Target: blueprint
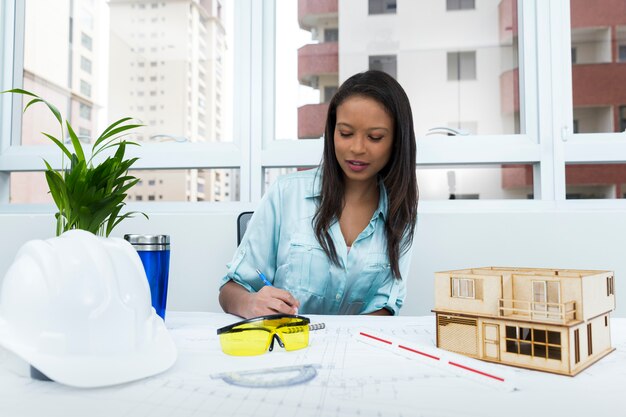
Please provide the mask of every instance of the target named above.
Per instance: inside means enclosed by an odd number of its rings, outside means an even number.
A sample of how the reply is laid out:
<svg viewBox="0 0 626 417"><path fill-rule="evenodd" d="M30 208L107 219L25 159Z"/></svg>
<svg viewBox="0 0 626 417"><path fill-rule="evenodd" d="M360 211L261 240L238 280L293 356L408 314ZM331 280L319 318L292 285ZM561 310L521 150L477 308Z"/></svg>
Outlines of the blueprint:
<svg viewBox="0 0 626 417"><path fill-rule="evenodd" d="M179 350L178 362L162 375L109 388L77 389L55 383L31 380L28 376L28 366L10 353L0 350L0 416L120 416L147 417L170 416L182 417L203 416L348 417L379 416L390 417L506 416L551 415L585 416L592 415L613 416L622 415L626 402L622 393L626 374L626 319L612 319L612 334L615 351L576 377L569 377L490 364L514 378L517 390L504 392L442 368L426 364L358 341L354 331L362 327L381 334L413 343L434 346L436 339L434 317L362 317L310 316L312 324L324 320L327 328L311 333L309 348L291 352L280 349L256 357L231 357L221 352L215 329L238 320L232 315L205 313L179 313L169 315L167 324Z"/></svg>

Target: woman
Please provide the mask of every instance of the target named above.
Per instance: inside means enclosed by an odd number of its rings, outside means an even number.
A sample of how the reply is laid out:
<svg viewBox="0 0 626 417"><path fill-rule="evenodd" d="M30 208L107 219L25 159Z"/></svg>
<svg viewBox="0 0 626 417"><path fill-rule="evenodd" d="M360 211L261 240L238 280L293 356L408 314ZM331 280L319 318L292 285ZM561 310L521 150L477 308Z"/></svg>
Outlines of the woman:
<svg viewBox="0 0 626 417"><path fill-rule="evenodd" d="M281 177L271 186L253 215L243 240L238 248L220 289L219 301L224 311L247 318L276 313L397 315L406 295L406 285L417 213L418 194L415 169L416 147L411 108L407 95L395 79L381 71L368 71L352 76L342 84L330 102L326 124L322 165L316 169L298 172ZM256 273L257 269L268 278L270 286Z"/></svg>

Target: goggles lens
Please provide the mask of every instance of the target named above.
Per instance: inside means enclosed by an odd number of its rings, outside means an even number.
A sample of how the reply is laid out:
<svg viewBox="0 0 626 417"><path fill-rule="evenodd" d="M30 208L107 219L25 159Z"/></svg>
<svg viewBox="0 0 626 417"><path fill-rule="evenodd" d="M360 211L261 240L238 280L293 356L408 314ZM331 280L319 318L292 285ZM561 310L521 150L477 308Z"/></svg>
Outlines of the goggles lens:
<svg viewBox="0 0 626 417"><path fill-rule="evenodd" d="M298 350L307 347L309 340L310 320L304 316L282 315L271 315L245 320L222 328L217 330L223 352L230 355L241 356L259 355L273 348L273 339L277 339L279 344L288 351ZM314 329L320 328L317 324Z"/></svg>

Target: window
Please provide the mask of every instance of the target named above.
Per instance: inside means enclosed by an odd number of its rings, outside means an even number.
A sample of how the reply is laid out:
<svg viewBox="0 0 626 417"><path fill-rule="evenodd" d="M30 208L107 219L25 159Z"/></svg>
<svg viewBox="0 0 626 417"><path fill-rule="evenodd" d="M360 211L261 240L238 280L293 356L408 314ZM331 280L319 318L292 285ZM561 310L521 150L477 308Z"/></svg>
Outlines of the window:
<svg viewBox="0 0 626 417"><path fill-rule="evenodd" d="M467 51L465 52L448 52L447 57L447 67L448 81L472 80L476 79L476 51Z"/></svg>
<svg viewBox="0 0 626 417"><path fill-rule="evenodd" d="M547 359L561 360L561 334L560 332L543 329L539 329L524 327L510 326L506 326L505 330L506 352L522 355Z"/></svg>
<svg viewBox="0 0 626 417"><path fill-rule="evenodd" d="M588 323L587 326L587 342L588 352L588 356L592 356L593 352L592 329L592 323Z"/></svg>
<svg viewBox="0 0 626 417"><path fill-rule="evenodd" d="M450 11L457 10L468 10L475 9L475 0L447 0L446 3L446 10Z"/></svg>
<svg viewBox="0 0 626 417"><path fill-rule="evenodd" d="M81 69L86 72L86 73L91 74L92 70L92 61L87 58L83 56L81 56Z"/></svg>
<svg viewBox="0 0 626 417"><path fill-rule="evenodd" d="M324 42L337 42L339 38L339 32L338 28L329 28L325 29L324 30Z"/></svg>
<svg viewBox="0 0 626 417"><path fill-rule="evenodd" d="M330 102L330 101L336 92L338 88L338 86L325 86L324 89L324 102Z"/></svg>
<svg viewBox="0 0 626 417"><path fill-rule="evenodd" d="M385 55L381 56L369 56L369 69L374 70L378 70L383 71L395 78L397 78L397 57L394 55Z"/></svg>
<svg viewBox="0 0 626 417"><path fill-rule="evenodd" d="M626 130L626 106L620 106L619 111L620 119L619 117L620 123L620 128L619 128L621 132L625 132Z"/></svg>
<svg viewBox="0 0 626 417"><path fill-rule="evenodd" d="M80 117L87 120L91 120L91 106L81 103L79 105L79 111Z"/></svg>
<svg viewBox="0 0 626 417"><path fill-rule="evenodd" d="M614 277L612 276L608 277L607 277L606 281L607 289L607 296L614 295Z"/></svg>
<svg viewBox="0 0 626 417"><path fill-rule="evenodd" d="M459 298L467 298L472 299L476 298L475 295L475 279L455 278L451 278L452 297Z"/></svg>
<svg viewBox="0 0 626 417"><path fill-rule="evenodd" d="M577 330L574 330L574 354L575 364L579 363L580 361L580 340L579 329L575 329Z"/></svg>
<svg viewBox="0 0 626 417"><path fill-rule="evenodd" d="M395 14L397 6L396 4L396 0L369 0L369 15L382 14Z"/></svg>
<svg viewBox="0 0 626 417"><path fill-rule="evenodd" d="M92 38L88 35L83 32L81 32L81 42L82 46L86 48L87 50L92 51L93 43Z"/></svg>
<svg viewBox="0 0 626 417"><path fill-rule="evenodd" d="M89 129L82 127L80 127L79 130L78 135L82 137L90 138L91 136L91 132Z"/></svg>
<svg viewBox="0 0 626 417"><path fill-rule="evenodd" d="M156 147L161 141L148 139L162 133L188 138L197 148L180 147L168 153L145 147L138 149L142 163L155 167L164 166L179 174L225 166L236 172L245 165L241 181L242 201L253 204L260 200L268 177L258 181L249 173L278 171L296 166L310 167L319 163L328 86L340 85L341 79L371 66L394 74L410 96L419 148L417 171L427 178L421 194L457 207L472 203L484 208L487 200L499 200L505 209L548 207L553 202L566 209L587 202L592 207L613 207L609 201L564 201L569 196L621 199L626 188L621 165L626 164L626 144L619 133L626 128L626 95L611 74L621 74L621 46L626 45L626 27L615 23L626 21L626 12L601 4L591 9L582 2L569 1L570 9L547 7L544 2L504 2L518 7L507 11L502 2L449 1L443 2L404 1L398 9L396 1L362 1L360 13L346 13L346 2L338 2L336 11L299 18L297 1L285 0L270 2L244 2L235 11L229 2L222 2L224 22L205 20L206 31L219 37L191 44L201 26L190 14L182 23L156 15L163 9L150 10L150 2L100 2L107 13L93 13L93 30L76 24L73 45L50 41L45 35L67 33L69 18L47 19L41 26L28 12L28 2L1 0L2 6L27 4L27 12L14 33L3 33L3 45L16 45L16 53L2 53L2 68L27 68L29 72L13 76L24 88L40 92L64 113L67 108L74 120L97 135L110 114L132 115L158 124L145 127L137 137ZM0 162L7 159L12 146L31 147L27 158L1 166L26 172L42 171L36 142L41 132L53 130L29 113L3 118L0 152ZM470 120L477 127L461 138L430 133L430 129L440 126L457 128ZM150 96L136 77L163 77L167 70L167 80L158 86L163 95ZM205 78L205 114L199 112L196 91L188 100L184 90L197 87L198 73ZM586 169L604 163L601 184L590 184ZM264 112L242 111L241 97L256 97L252 109L262 106ZM173 106L170 79L182 87L179 105ZM91 85L91 97L66 91L80 92L80 76ZM57 61L72 64L57 67L52 71L36 63ZM163 201L185 201L187 188L181 184L181 199L163 194ZM224 74L218 100L211 87L220 74ZM154 105L165 107L160 115L139 114ZM436 25L415 25L414 16L424 16ZM9 204L11 190L0 189L1 204ZM239 10L252 24L237 28ZM214 62L195 60L201 47ZM334 39L336 27L341 47L334 42L319 44L320 39ZM144 44L155 31L163 42ZM477 196L484 201L460 202L462 196ZM552 72L536 57L550 57ZM572 47L575 63L603 65L571 65L568 50ZM89 75L79 55L92 61ZM447 171L456 172L456 182L448 182ZM246 86L236 97L232 85ZM259 55L257 39L263 39L264 51ZM203 137L196 135L200 124L206 128ZM24 62L11 62L12 56L24 56ZM183 33L182 42L167 42ZM268 33L275 33L274 41L265 42ZM85 0L73 0L78 11ZM215 129L214 118L220 118L220 130ZM2 89L11 89L4 76ZM386 63L377 57L395 57ZM9 125L21 118L21 127ZM508 201L529 198L537 202ZM445 30L445 47L439 35ZM261 145L249 145L261 137ZM546 36L560 42L545 42ZM274 70L255 72L259 67ZM23 134L10 138L11 131ZM298 73L299 63L306 71ZM575 27L562 26L574 21Z"/></svg>
<svg viewBox="0 0 626 417"><path fill-rule="evenodd" d="M84 96L91 97L91 85L87 82L85 80L81 80L80 83L80 91Z"/></svg>
<svg viewBox="0 0 626 417"><path fill-rule="evenodd" d="M626 45L619 45L619 56L618 58L620 62L626 62Z"/></svg>

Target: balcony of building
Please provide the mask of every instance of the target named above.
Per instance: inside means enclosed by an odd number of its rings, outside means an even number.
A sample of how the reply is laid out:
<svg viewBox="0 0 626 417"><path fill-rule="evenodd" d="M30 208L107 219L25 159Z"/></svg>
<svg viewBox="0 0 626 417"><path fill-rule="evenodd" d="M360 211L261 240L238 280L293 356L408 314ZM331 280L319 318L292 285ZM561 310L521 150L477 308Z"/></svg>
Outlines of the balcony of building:
<svg viewBox="0 0 626 417"><path fill-rule="evenodd" d="M623 13L625 5L623 0L570 0L571 17L571 28L610 26L614 26L626 24L626 13Z"/></svg>
<svg viewBox="0 0 626 417"><path fill-rule="evenodd" d="M518 9L517 0L503 0L498 4L499 30L499 36L501 44L507 44L512 42L512 40L518 36Z"/></svg>
<svg viewBox="0 0 626 417"><path fill-rule="evenodd" d="M298 108L298 138L303 139L319 138L324 135L325 122L329 104L327 103L321 103L317 104L308 104Z"/></svg>
<svg viewBox="0 0 626 417"><path fill-rule="evenodd" d="M606 62L604 63L594 63L574 64L572 67L573 101L575 108L616 106L626 104L626 62L620 62L614 63ZM501 110L504 115L519 111L520 102L519 97L519 69L515 68L500 75L501 98Z"/></svg>
<svg viewBox="0 0 626 417"><path fill-rule="evenodd" d="M577 321L576 301L571 301L563 303L546 302L542 302L514 299L499 299L499 317L510 319L544 323L568 325Z"/></svg>
<svg viewBox="0 0 626 417"><path fill-rule="evenodd" d="M298 78L301 84L317 89L319 76L326 75L338 75L338 42L324 42L326 43L311 44L305 45L298 49Z"/></svg>
<svg viewBox="0 0 626 417"><path fill-rule="evenodd" d="M338 13L338 0L298 0L298 19L300 27L305 30L310 30L316 27L319 21L337 17Z"/></svg>
<svg viewBox="0 0 626 417"><path fill-rule="evenodd" d="M573 65L572 70L573 94L574 107L589 107L613 105L623 105L626 101L626 63L612 63L577 64Z"/></svg>

